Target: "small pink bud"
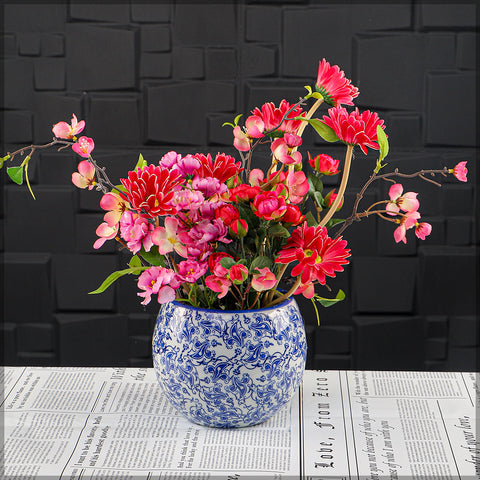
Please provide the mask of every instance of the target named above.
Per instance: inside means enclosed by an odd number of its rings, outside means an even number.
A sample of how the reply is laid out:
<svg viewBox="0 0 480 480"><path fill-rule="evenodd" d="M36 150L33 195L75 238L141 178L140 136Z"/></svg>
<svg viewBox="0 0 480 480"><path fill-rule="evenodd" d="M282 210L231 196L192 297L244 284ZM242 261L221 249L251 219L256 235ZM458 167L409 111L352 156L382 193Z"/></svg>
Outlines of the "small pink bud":
<svg viewBox="0 0 480 480"><path fill-rule="evenodd" d="M325 202L329 208L330 207L331 207L335 201L338 195L335 193L335 189L331 191L324 197ZM339 211L343 206L344 201L344 197L343 196L339 204L336 209L336 211Z"/></svg>
<svg viewBox="0 0 480 480"><path fill-rule="evenodd" d="M468 171L466 167L467 162L466 161L462 161L457 164L453 169L449 170L449 172L454 174L454 175L458 180L463 182L467 182L467 175Z"/></svg>
<svg viewBox="0 0 480 480"><path fill-rule="evenodd" d="M241 238L245 237L247 235L248 231L248 225L246 221L242 219L236 219L230 224L229 228L229 232L232 237Z"/></svg>

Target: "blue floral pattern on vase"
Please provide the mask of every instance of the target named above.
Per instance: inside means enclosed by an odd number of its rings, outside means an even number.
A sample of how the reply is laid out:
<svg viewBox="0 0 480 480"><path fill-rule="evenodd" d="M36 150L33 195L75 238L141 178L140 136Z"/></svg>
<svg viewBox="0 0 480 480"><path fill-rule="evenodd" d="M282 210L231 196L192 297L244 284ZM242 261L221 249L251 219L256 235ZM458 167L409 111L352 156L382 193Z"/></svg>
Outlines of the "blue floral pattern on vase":
<svg viewBox="0 0 480 480"><path fill-rule="evenodd" d="M158 380L170 402L179 412L193 422L207 426L228 428L250 426L263 422L272 416L291 399L302 379L305 366L307 347L303 320L295 300L291 298L277 306L256 310L228 311L200 309L174 301L162 305L155 326L152 345L154 366Z"/></svg>

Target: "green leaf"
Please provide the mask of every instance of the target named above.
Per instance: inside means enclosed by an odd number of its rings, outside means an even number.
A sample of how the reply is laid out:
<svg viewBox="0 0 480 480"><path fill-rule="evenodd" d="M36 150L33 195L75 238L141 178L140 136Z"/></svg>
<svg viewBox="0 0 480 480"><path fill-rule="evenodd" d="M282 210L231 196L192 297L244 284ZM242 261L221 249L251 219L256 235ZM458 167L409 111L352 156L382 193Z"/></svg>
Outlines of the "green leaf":
<svg viewBox="0 0 480 480"><path fill-rule="evenodd" d="M268 235L273 237L277 237L288 238L290 235L289 231L286 228L279 224L272 224L268 229Z"/></svg>
<svg viewBox="0 0 480 480"><path fill-rule="evenodd" d="M235 128L238 124L239 120L243 115L244 114L240 114L236 116L234 120L234 123L229 122L225 122L222 124L222 128L224 126L232 126L230 127Z"/></svg>
<svg viewBox="0 0 480 480"><path fill-rule="evenodd" d="M108 276L100 286L100 287L93 291L88 294L98 294L104 291L117 280L123 276L129 274L133 274L138 275L144 270L150 267L132 267L130 268L114 272Z"/></svg>
<svg viewBox="0 0 480 480"><path fill-rule="evenodd" d="M320 209L320 211L324 209L323 208L324 199L321 193L317 191L316 191L311 195L317 205Z"/></svg>
<svg viewBox="0 0 480 480"><path fill-rule="evenodd" d="M377 125L377 140L380 148L380 152L379 161L383 160L388 154L389 150L389 145L386 133L380 125Z"/></svg>
<svg viewBox="0 0 480 480"><path fill-rule="evenodd" d="M129 267L141 267L142 265L140 258L136 255L133 255L131 259L129 263L128 262Z"/></svg>
<svg viewBox="0 0 480 480"><path fill-rule="evenodd" d="M322 193L323 191L324 186L320 176L313 173L309 173L307 176L308 181L309 185L309 194L313 194L313 192L318 192Z"/></svg>
<svg viewBox="0 0 480 480"><path fill-rule="evenodd" d="M307 226L317 226L318 224L317 220L314 217L311 211L309 211L304 215L306 216Z"/></svg>
<svg viewBox="0 0 480 480"><path fill-rule="evenodd" d="M342 223L346 220L344 219L335 219L331 218L326 224L325 226L327 229L327 230L334 226L335 225L339 223Z"/></svg>
<svg viewBox="0 0 480 480"><path fill-rule="evenodd" d="M329 307L345 299L345 293L340 289L337 294L335 298L331 299L324 298L317 295L314 296L314 299L319 302L322 306L327 307Z"/></svg>
<svg viewBox="0 0 480 480"><path fill-rule="evenodd" d="M3 166L4 162L10 159L11 157L8 153L7 155L1 158L0 159L0 170Z"/></svg>
<svg viewBox="0 0 480 480"><path fill-rule="evenodd" d="M17 166L15 167L8 167L7 169L7 173L11 180L20 186L23 182L23 166Z"/></svg>
<svg viewBox="0 0 480 480"><path fill-rule="evenodd" d="M333 129L327 125L323 123L318 119L306 119L300 116L294 118L297 120L307 121L325 141L330 142L330 143L340 141Z"/></svg>
<svg viewBox="0 0 480 480"><path fill-rule="evenodd" d="M233 258L229 257L223 257L220 261L221 266L227 269L229 269L234 265L236 264L235 260Z"/></svg>
<svg viewBox="0 0 480 480"><path fill-rule="evenodd" d="M164 268L165 264L164 257L158 252L158 248L154 247L151 248L149 252L146 252L144 248L142 247L139 253L140 256L147 262L151 265L154 266L163 266Z"/></svg>
<svg viewBox="0 0 480 480"><path fill-rule="evenodd" d="M271 264L271 260L268 257L264 256L258 256L253 259L253 260L250 266L249 272L254 274L256 270L259 270L266 267L270 268Z"/></svg>
<svg viewBox="0 0 480 480"><path fill-rule="evenodd" d="M139 154L139 157L136 165L134 169L135 171L138 168L142 169L143 168L146 166L147 166L147 161L144 159L142 154Z"/></svg>
<svg viewBox="0 0 480 480"><path fill-rule="evenodd" d="M307 90L308 94L303 98L307 99L312 98L321 99L325 98L318 92L312 92L312 88L309 86L307 85L303 87Z"/></svg>

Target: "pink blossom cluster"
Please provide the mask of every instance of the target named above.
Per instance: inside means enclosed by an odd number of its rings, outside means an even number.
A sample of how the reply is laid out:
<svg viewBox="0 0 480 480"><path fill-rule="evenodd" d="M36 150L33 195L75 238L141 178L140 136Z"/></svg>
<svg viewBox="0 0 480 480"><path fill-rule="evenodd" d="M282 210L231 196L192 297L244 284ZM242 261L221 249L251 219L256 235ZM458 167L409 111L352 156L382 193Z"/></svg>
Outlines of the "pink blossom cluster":
<svg viewBox="0 0 480 480"><path fill-rule="evenodd" d="M418 210L420 205L416 192L409 192L403 193L403 185L396 183L389 188L389 200L386 205L386 213L391 216L401 217L395 219L395 223L399 225L394 232L394 238L397 243L401 242L406 243L406 231L412 228L415 228L415 234L419 239L424 240L432 232L432 225L426 222L418 222L421 216Z"/></svg>

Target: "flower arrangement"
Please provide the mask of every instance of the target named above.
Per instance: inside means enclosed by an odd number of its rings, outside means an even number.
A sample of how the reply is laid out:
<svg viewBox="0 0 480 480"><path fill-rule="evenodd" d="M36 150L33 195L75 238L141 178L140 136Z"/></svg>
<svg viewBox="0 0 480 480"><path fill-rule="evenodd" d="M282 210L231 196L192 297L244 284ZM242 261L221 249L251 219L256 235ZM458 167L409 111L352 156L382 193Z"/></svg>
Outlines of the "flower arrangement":
<svg viewBox="0 0 480 480"><path fill-rule="evenodd" d="M346 109L360 93L338 66L331 66L324 58L320 63L314 87L306 86L307 94L293 105L283 99L277 107L272 101L254 109L242 125L238 124L242 115L224 125L232 128L234 148L238 149L240 160L224 153L181 155L171 150L155 163L149 163L140 155L135 167L115 186L91 155L95 146L92 138L81 136L86 124L73 115L70 124L61 121L53 126L54 139L49 144L24 147L0 159L0 165L30 150L18 166L9 167L6 172L14 182L21 184L25 178L29 191L34 195L28 179L28 164L36 150L52 147L70 148L84 159L78 163L78 171L72 174L72 182L79 188L100 190L103 194L99 204L106 213L96 232L99 237L92 246L98 250L106 241L115 240L132 255L126 268L111 274L94 293L102 292L123 275L136 275L142 305L148 304L154 295L160 304L177 299L195 306L211 309L253 309L273 306L293 295L302 295L327 307L343 299L345 295L340 289L335 298L322 298L316 291L318 286L327 286L327 277L335 277L349 261L351 252L341 234L352 223L374 215L393 224L393 237L396 242L406 242L409 229L422 240L431 233L432 225L421 221L417 192L407 192L393 178L414 177L440 185L431 177L452 174L462 182L467 181L466 162L460 162L454 167L403 174L397 170L382 174L389 148L384 122L375 112ZM369 149L379 150L379 155L371 174L357 195L351 214L344 218L333 218L342 207L355 146L365 155ZM322 153L305 155L300 152L303 130L311 126L326 142L342 142L347 148L342 162ZM359 204L367 188L376 180L391 181L388 197L359 212ZM322 177L342 174L339 188L324 194ZM254 160L259 153L270 160L266 171L255 167ZM322 118L312 118L322 104L328 107ZM303 107L313 102L307 111Z"/></svg>

